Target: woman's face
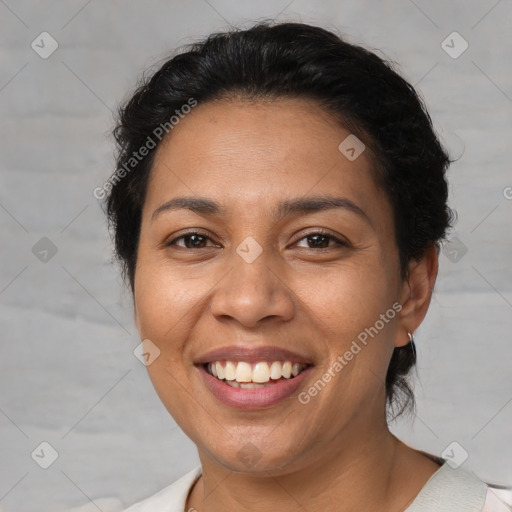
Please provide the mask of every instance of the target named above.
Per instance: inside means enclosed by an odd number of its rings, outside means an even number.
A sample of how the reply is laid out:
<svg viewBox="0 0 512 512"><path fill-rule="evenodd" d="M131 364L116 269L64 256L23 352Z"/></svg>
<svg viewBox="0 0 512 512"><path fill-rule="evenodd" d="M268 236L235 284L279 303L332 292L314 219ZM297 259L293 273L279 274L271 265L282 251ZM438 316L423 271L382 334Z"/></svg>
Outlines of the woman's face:
<svg viewBox="0 0 512 512"><path fill-rule="evenodd" d="M393 348L408 341L399 312L405 284L401 282L391 206L385 194L373 181L368 150L363 151L349 139L339 150L339 146L351 133L337 125L312 101L283 99L272 102L222 101L199 104L173 130L157 151L144 204L134 290L136 325L150 353L159 354L147 368L156 391L171 415L198 447L201 456L236 471L288 471L336 452L336 447L362 436L385 422L385 376ZM190 201L188 208L170 202L185 197ZM337 206L328 208L319 198L337 200ZM209 363L221 368L214 377ZM231 381L219 380L224 370Z"/></svg>

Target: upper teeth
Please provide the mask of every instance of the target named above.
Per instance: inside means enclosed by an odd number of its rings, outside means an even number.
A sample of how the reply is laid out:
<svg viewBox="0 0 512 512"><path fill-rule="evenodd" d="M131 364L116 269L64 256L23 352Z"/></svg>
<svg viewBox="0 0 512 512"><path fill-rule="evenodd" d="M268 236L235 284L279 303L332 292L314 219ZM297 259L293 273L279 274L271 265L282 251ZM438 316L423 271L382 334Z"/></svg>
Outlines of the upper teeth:
<svg viewBox="0 0 512 512"><path fill-rule="evenodd" d="M266 383L271 379L276 380L282 377L287 378L298 375L307 365L299 363L292 363L288 361L281 362L277 361L270 363L264 361L258 362L253 365L247 362L239 361L240 362L226 361L216 361L208 364L208 368L209 372L220 380L235 381L243 383L251 382L258 383Z"/></svg>

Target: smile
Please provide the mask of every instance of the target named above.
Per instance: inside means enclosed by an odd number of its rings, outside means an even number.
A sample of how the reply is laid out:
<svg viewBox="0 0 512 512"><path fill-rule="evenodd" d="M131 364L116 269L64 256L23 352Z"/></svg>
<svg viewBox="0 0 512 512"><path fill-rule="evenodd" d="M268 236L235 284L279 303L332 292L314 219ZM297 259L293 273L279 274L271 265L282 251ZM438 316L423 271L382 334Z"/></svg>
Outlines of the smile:
<svg viewBox="0 0 512 512"><path fill-rule="evenodd" d="M244 361L231 361L215 361L207 364L206 369L208 373L219 380L224 382L234 388L249 389L263 388L269 385L273 385L283 379L293 379L309 366L304 363L293 363L290 361L271 361L273 362L262 361L255 363L251 363Z"/></svg>
<svg viewBox="0 0 512 512"><path fill-rule="evenodd" d="M294 406L297 402L293 397L300 392L300 388L304 385L305 380L314 367L310 365L295 363L290 366L289 361L264 362L252 364L241 361L236 363L232 361L215 362L203 364L196 366L199 372L206 390L219 402L231 408L246 410L263 409L271 407L288 399L288 404ZM226 379L226 368L230 378L234 376L232 380ZM271 376L277 377L278 368L282 371L278 379Z"/></svg>
<svg viewBox="0 0 512 512"><path fill-rule="evenodd" d="M316 363L312 360L310 355L270 345L262 346L255 346L254 342L250 344L226 346L214 349L194 358L194 366L199 372L205 391L213 397L217 403L221 403L231 408L240 409L265 409L287 400L292 407L296 402L293 398L305 381Z"/></svg>

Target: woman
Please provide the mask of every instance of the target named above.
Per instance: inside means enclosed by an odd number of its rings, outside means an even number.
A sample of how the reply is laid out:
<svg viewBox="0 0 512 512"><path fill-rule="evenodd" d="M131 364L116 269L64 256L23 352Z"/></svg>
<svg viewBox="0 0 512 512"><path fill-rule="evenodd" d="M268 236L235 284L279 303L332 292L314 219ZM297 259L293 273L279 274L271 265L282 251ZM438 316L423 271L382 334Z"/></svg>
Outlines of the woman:
<svg viewBox="0 0 512 512"><path fill-rule="evenodd" d="M445 173L450 161L432 129L430 118L413 88L379 57L321 28L300 24L260 24L248 30L216 34L169 60L139 88L122 109L115 135L118 143L117 168L103 189L117 254L133 294L135 317L149 376L165 407L198 448L201 466L157 494L127 509L131 511L309 510L443 511L500 510L489 486L469 472L438 457L409 447L388 431L388 413L399 414L413 407L413 395L406 379L415 362L414 333L427 313L438 269L438 245L450 223Z"/></svg>

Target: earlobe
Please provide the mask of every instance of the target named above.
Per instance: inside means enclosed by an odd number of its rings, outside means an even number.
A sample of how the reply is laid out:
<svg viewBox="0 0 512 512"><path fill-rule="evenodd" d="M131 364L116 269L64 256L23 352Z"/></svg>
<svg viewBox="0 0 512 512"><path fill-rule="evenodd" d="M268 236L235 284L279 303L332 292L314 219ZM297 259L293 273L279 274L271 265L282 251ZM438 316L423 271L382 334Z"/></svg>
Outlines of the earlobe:
<svg viewBox="0 0 512 512"><path fill-rule="evenodd" d="M399 325L399 337L394 344L397 346L403 346L408 344L410 340L409 334L413 334L425 317L429 307L438 271L438 256L436 247L432 244L421 258L410 262L408 276L406 280L404 279L401 299L402 309L400 312Z"/></svg>

